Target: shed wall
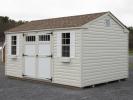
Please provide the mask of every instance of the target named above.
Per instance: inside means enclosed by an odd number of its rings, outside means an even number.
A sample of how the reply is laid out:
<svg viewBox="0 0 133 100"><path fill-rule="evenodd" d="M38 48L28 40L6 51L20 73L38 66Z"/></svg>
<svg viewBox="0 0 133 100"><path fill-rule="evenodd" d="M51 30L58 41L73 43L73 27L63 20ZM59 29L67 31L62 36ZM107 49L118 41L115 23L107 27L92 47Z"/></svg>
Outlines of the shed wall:
<svg viewBox="0 0 133 100"><path fill-rule="evenodd" d="M22 41L23 37L22 39L22 34L17 34L18 38L18 41L17 42L19 47L18 50L19 52L17 56L15 57L11 56L10 53L10 46L11 48L10 41L11 41L10 38L12 35L17 35L15 34L6 34L6 39L5 40L6 44L6 48L5 53L6 51L5 56L5 74L9 76L20 77L22 77L22 73L23 69L22 71L23 63L22 52L23 48Z"/></svg>
<svg viewBox="0 0 133 100"><path fill-rule="evenodd" d="M53 66L54 64L53 75L53 82L56 83L61 84L74 86L81 87L81 31L79 31L75 30L75 57L71 57L70 60L71 58L71 62L69 63L63 63L62 60L63 58L62 57L58 57L57 54L57 35L55 34L58 34L58 32L57 32L55 32L53 40L54 42L54 47L53 45L54 49L53 48L54 52L54 61ZM59 31L60 34L61 32L62 34L62 31ZM70 31L71 33L71 30Z"/></svg>
<svg viewBox="0 0 133 100"><path fill-rule="evenodd" d="M61 84L74 86L81 87L81 31L75 30L67 30L67 32L71 32L71 31L75 32L75 52L75 56L70 58L71 60L71 62L69 63L63 63L62 60L63 59L62 57L58 57L57 54L58 50L57 52L57 34L62 33L62 30L58 31L53 31L53 34L51 39L52 41L52 55L53 53L52 64L52 80L53 78L52 82L55 83ZM19 37L19 54L16 58L12 58L10 54L9 56L10 48L10 39L11 35L15 35L13 34L7 34L6 37L6 60L5 69L6 75L11 76L18 77L22 77L22 74L24 70L24 59L22 55L24 50L23 37L22 33L16 35L20 36ZM44 30L45 34L47 31L45 32Z"/></svg>
<svg viewBox="0 0 133 100"><path fill-rule="evenodd" d="M124 33L122 27L115 22L112 18L108 16L105 16L98 19L90 24L86 24L85 26L89 28L88 29L83 31L82 44L82 87L92 85L106 82L120 79L127 78L128 78L128 33ZM105 22L106 19L110 19L111 23L111 25L110 27L106 27Z"/></svg>

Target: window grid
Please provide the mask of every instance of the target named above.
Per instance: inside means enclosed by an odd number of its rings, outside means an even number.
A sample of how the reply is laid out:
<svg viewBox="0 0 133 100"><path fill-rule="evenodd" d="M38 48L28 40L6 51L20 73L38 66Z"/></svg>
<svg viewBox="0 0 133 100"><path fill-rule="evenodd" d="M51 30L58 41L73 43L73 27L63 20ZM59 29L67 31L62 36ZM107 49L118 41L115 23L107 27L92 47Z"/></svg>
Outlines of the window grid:
<svg viewBox="0 0 133 100"><path fill-rule="evenodd" d="M17 43L17 36L12 36L11 39L11 55L16 55L16 51Z"/></svg>
<svg viewBox="0 0 133 100"><path fill-rule="evenodd" d="M50 35L39 35L39 41L50 41Z"/></svg>
<svg viewBox="0 0 133 100"><path fill-rule="evenodd" d="M26 36L26 42L32 42L36 41L36 37L34 36Z"/></svg>
<svg viewBox="0 0 133 100"><path fill-rule="evenodd" d="M62 33L62 57L70 57L70 33Z"/></svg>

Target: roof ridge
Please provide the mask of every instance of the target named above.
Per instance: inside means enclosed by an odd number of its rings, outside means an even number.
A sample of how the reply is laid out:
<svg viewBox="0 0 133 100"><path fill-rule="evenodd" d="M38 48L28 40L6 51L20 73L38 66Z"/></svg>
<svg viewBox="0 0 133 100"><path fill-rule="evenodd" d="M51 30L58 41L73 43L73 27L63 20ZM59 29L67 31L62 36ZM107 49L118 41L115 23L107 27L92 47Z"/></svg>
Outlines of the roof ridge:
<svg viewBox="0 0 133 100"><path fill-rule="evenodd" d="M93 13L85 14L73 15L68 16L70 15L67 16L57 17L42 19L38 20L32 20L28 22L30 22L41 21L54 19L66 18L73 17L84 16L89 15L100 14L104 13L108 13L110 11L105 11L107 12L101 12Z"/></svg>

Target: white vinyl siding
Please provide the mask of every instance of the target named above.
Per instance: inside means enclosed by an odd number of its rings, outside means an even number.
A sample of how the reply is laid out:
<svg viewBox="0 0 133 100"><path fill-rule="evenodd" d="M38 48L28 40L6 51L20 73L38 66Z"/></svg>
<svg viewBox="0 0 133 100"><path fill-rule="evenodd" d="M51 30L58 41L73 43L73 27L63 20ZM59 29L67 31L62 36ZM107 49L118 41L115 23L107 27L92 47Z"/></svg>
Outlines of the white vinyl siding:
<svg viewBox="0 0 133 100"><path fill-rule="evenodd" d="M7 34L6 37L5 41L6 45L6 49L5 53L6 52L5 59L6 63L5 61L5 74L9 76L22 77L22 68L23 64L22 51L22 34ZM11 52L11 36L17 36L17 53L16 57L12 57Z"/></svg>
<svg viewBox="0 0 133 100"><path fill-rule="evenodd" d="M102 83L115 80L126 78L128 77L128 33L124 33L122 27L114 21L111 17L107 16L103 17L103 18L96 21L90 25L88 25L88 29L83 31L82 54L82 87L95 84ZM110 19L110 26L108 27L106 27L105 23L106 19Z"/></svg>
<svg viewBox="0 0 133 100"><path fill-rule="evenodd" d="M57 52L56 54L57 56L55 57L61 57L62 50L61 47L61 33L56 33L56 41L55 39L56 43L56 48L55 48Z"/></svg>
<svg viewBox="0 0 133 100"><path fill-rule="evenodd" d="M53 47L54 53L54 62L53 66L54 64L53 75L53 82L55 83L74 86L80 87L81 85L81 56L80 58L81 54L80 50L81 44L81 36L80 32L82 31L73 30L75 31L71 33L71 29L70 32L70 43L72 47L69 47L74 49L70 49L70 52L72 52L75 54L70 54L71 58L70 56L70 63L64 63L62 62L62 58L63 57L59 57L59 55L61 56L61 52L57 51L62 49L57 48L62 45L58 44L62 42L59 41L60 38L61 40L61 34L59 34L59 32L63 33L61 31L57 32L54 32L53 38L54 44L54 49Z"/></svg>

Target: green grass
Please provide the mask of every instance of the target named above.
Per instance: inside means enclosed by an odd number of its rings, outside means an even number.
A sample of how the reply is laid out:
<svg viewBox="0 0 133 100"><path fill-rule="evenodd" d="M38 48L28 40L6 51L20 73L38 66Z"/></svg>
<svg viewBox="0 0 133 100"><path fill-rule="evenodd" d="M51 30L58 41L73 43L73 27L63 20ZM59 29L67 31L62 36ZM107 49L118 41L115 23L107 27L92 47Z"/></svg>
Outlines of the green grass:
<svg viewBox="0 0 133 100"><path fill-rule="evenodd" d="M133 50L130 50L129 53L129 55L133 55Z"/></svg>
<svg viewBox="0 0 133 100"><path fill-rule="evenodd" d="M128 64L130 65L128 66L133 68L133 64Z"/></svg>

